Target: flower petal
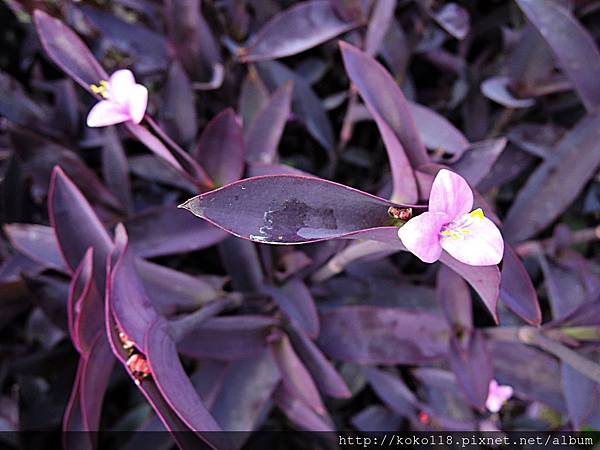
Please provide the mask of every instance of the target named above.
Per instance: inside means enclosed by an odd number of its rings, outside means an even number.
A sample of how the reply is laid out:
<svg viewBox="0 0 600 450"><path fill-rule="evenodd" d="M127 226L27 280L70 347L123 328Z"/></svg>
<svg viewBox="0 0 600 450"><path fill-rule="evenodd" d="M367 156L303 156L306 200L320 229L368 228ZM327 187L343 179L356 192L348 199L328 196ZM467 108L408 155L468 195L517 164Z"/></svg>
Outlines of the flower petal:
<svg viewBox="0 0 600 450"><path fill-rule="evenodd" d="M110 99L117 103L124 104L131 94L131 91L136 84L133 73L127 69L123 69L117 71L112 74L109 80L109 91Z"/></svg>
<svg viewBox="0 0 600 450"><path fill-rule="evenodd" d="M99 127L111 125L123 122L130 120L130 116L124 108L119 105L107 100L103 100L94 105L88 114L86 122L88 127Z"/></svg>
<svg viewBox="0 0 600 450"><path fill-rule="evenodd" d="M489 219L485 217L474 216L468 227L468 233L462 239L457 239L451 236L443 236L440 241L442 248L457 260L466 264L476 266L486 266L498 264L502 260L504 249L504 242L501 233L494 223Z"/></svg>
<svg viewBox="0 0 600 450"><path fill-rule="evenodd" d="M442 212L448 214L452 220L460 215L468 213L472 209L473 203L473 193L467 182L459 175L447 169L442 169L437 174L432 185L429 202L429 212Z"/></svg>
<svg viewBox="0 0 600 450"><path fill-rule="evenodd" d="M450 220L445 213L436 213L426 212L411 219L398 230L398 235L405 247L411 252L424 262L431 263L438 260L442 251L439 234L442 226Z"/></svg>
<svg viewBox="0 0 600 450"><path fill-rule="evenodd" d="M131 89L128 100L128 108L131 120L138 124L140 123L144 116L146 110L148 98L148 91L146 87L140 84L135 84Z"/></svg>

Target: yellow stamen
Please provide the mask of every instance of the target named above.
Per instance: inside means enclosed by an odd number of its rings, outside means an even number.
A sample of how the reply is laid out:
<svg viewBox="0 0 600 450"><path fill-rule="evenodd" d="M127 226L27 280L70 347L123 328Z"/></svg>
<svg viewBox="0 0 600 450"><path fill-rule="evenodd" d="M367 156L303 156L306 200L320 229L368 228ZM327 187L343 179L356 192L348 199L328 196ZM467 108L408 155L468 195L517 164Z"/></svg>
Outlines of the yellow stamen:
<svg viewBox="0 0 600 450"><path fill-rule="evenodd" d="M105 80L101 80L99 85L91 84L90 87L93 93L96 94L101 95L104 99L108 98L108 82Z"/></svg>
<svg viewBox="0 0 600 450"><path fill-rule="evenodd" d="M464 229L460 231L462 232L462 233L466 235L471 233L472 232L468 229Z"/></svg>
<svg viewBox="0 0 600 450"><path fill-rule="evenodd" d="M473 210L469 215L471 216L469 217L482 219L485 217L483 212L481 208L477 208L479 209Z"/></svg>

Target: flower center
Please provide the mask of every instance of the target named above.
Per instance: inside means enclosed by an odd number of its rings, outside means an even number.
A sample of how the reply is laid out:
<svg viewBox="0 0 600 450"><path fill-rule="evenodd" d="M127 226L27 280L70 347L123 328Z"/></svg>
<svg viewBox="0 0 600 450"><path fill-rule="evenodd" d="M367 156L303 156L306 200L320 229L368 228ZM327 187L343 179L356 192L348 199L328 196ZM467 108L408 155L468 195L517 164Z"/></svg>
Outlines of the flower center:
<svg viewBox="0 0 600 450"><path fill-rule="evenodd" d="M470 225L473 225L474 221L483 219L485 217L481 207L469 213L459 217L458 219L443 226L440 231L440 236L445 237L450 237L455 240L461 240L471 233Z"/></svg>
<svg viewBox="0 0 600 450"><path fill-rule="evenodd" d="M99 85L91 84L90 87L93 93L101 96L105 99L108 99L109 95L108 89L109 87L108 81L105 80L101 80Z"/></svg>

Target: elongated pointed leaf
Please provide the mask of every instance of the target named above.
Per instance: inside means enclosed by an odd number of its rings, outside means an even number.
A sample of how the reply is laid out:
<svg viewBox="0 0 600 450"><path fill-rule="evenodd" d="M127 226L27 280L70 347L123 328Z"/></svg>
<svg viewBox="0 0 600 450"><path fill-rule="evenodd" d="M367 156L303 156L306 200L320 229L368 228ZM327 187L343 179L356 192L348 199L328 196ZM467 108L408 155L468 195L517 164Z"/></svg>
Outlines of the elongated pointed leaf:
<svg viewBox="0 0 600 450"><path fill-rule="evenodd" d="M357 27L358 23L344 21L337 16L330 2L325 0L310 0L298 4L277 15L266 24L247 47L241 50L241 59L245 62L279 58L296 54L309 49L329 40L340 34Z"/></svg>
<svg viewBox="0 0 600 450"><path fill-rule="evenodd" d="M394 19L394 13L397 4L396 0L390 0L386 1L376 2L373 7L366 34L364 47L367 54L375 57L383 43L386 34L389 28L390 24Z"/></svg>
<svg viewBox="0 0 600 450"><path fill-rule="evenodd" d="M89 247L94 247L94 267L101 268L105 266L107 255L112 251L112 241L104 227L85 198L73 183L60 168L56 167L53 172L48 202L50 220L66 263L72 272L79 264ZM93 272L100 293L103 289L106 275L104 270L100 269Z"/></svg>
<svg viewBox="0 0 600 450"><path fill-rule="evenodd" d="M465 152L459 160L450 167L468 181L472 186L476 186L487 176L495 162L505 148L507 143L505 138L493 139L478 142L473 144L465 150Z"/></svg>
<svg viewBox="0 0 600 450"><path fill-rule="evenodd" d="M383 121L394 131L403 147L409 160L414 168L429 161L426 151L417 131L404 95L394 80L380 64L372 58L358 49L342 42L340 46L346 70L350 79L357 89L375 120Z"/></svg>
<svg viewBox="0 0 600 450"><path fill-rule="evenodd" d="M283 312L294 322L304 330L310 337L315 338L319 333L319 323L318 316L314 300L310 292L304 283L299 278L293 278L280 287L271 287L269 290L273 298Z"/></svg>
<svg viewBox="0 0 600 450"><path fill-rule="evenodd" d="M471 405L483 412L488 394L488 388L493 375L491 357L484 337L478 330L467 334L463 339L453 336L450 341L450 351L449 353L450 365L456 376L457 382Z"/></svg>
<svg viewBox="0 0 600 450"><path fill-rule="evenodd" d="M548 44L552 50L563 70L569 77L588 111L595 111L600 105L600 91L597 80L600 75L600 53L592 35L587 31L582 26L565 7L558 2L541 2L537 0L517 0L518 5Z"/></svg>
<svg viewBox="0 0 600 450"><path fill-rule="evenodd" d="M536 291L532 281L523 264L511 246L505 245L501 278L500 291L500 299L515 313L528 322L535 325L539 325L542 320L542 315Z"/></svg>
<svg viewBox="0 0 600 450"><path fill-rule="evenodd" d="M277 152L277 148L290 112L292 89L292 83L288 82L276 91L265 106L257 115L252 126L245 135L246 161L255 162L271 163L276 162Z"/></svg>
<svg viewBox="0 0 600 450"><path fill-rule="evenodd" d="M398 414L406 417L410 417L414 415L416 411L417 400L415 396L406 385L399 376L386 371L373 368L367 368L365 372L371 386L380 399L391 409Z"/></svg>
<svg viewBox="0 0 600 450"><path fill-rule="evenodd" d="M274 359L281 372L283 383L290 394L306 403L310 408L318 414L323 416L327 415L326 410L314 381L306 368L295 352L286 335L282 335L269 344Z"/></svg>
<svg viewBox="0 0 600 450"><path fill-rule="evenodd" d="M472 329L473 325L471 295L467 285L464 280L453 271L445 267L440 267L437 276L436 296L442 307L449 323L455 331L463 332Z"/></svg>
<svg viewBox="0 0 600 450"><path fill-rule="evenodd" d="M65 262L59 248L54 230L50 227L34 224L15 224L6 224L3 229L11 243L18 251L49 268L64 272L66 269Z"/></svg>
<svg viewBox="0 0 600 450"><path fill-rule="evenodd" d="M295 327L290 327L289 336L295 350L304 363L306 367L310 372L317 385L322 392L336 398L349 398L351 394L344 380L311 339L302 330Z"/></svg>
<svg viewBox="0 0 600 450"><path fill-rule="evenodd" d="M600 113L584 117L552 148L552 156L546 160L535 170L517 196L509 211L505 222L504 233L508 240L516 242L529 238L545 228L574 201L590 178L596 173L596 169L600 164L600 139L598 139L598 130L600 126Z"/></svg>
<svg viewBox="0 0 600 450"><path fill-rule="evenodd" d="M310 431L315 431L332 432L335 428L328 417L324 417L318 414L304 401L288 390L285 385L281 385L274 394L274 401L287 417L291 421L302 429Z"/></svg>
<svg viewBox="0 0 600 450"><path fill-rule="evenodd" d="M194 158L205 168L207 172L217 185L222 185L241 179L244 168L244 144L242 126L233 109L228 108L217 115L208 123L201 136L197 146L193 153Z"/></svg>
<svg viewBox="0 0 600 450"><path fill-rule="evenodd" d="M298 244L342 237L369 228L383 226L389 220L388 209L393 203L360 191L335 183L315 178L295 176L278 175L252 178L233 183L187 201L182 207L237 236L258 242L277 244Z"/></svg>
<svg viewBox="0 0 600 450"><path fill-rule="evenodd" d="M386 308L370 306L346 306L321 310L320 314L322 330L318 342L323 351L333 358L344 361L365 364L418 364L437 359L446 354L448 342L448 328L445 320L439 316L420 311L411 311L398 308Z"/></svg>

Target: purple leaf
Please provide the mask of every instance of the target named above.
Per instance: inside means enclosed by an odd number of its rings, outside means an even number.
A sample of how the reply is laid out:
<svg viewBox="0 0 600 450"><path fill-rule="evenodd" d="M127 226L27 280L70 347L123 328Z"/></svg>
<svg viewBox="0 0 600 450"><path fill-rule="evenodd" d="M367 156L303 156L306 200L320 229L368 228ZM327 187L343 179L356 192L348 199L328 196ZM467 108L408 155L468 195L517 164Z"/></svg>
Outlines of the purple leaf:
<svg viewBox="0 0 600 450"><path fill-rule="evenodd" d="M285 315L286 315L306 333L309 337L314 338L319 335L319 323L318 316L314 300L310 292L303 281L298 278L293 278L279 287L272 286L268 289L274 300Z"/></svg>
<svg viewBox="0 0 600 450"><path fill-rule="evenodd" d="M315 242L321 240L343 237L367 228L384 226L389 219L388 208L394 204L366 193L335 183L316 178L284 175L280 176L275 175L242 180L188 200L181 207L239 237L263 243L283 244Z"/></svg>
<svg viewBox="0 0 600 450"><path fill-rule="evenodd" d="M273 59L289 56L302 52L316 46L358 26L357 22L342 21L336 14L330 2L325 0L310 0L298 4L280 13L271 19L253 38L248 46L240 50L240 59L245 62Z"/></svg>
<svg viewBox="0 0 600 450"><path fill-rule="evenodd" d="M523 264L511 246L505 245L501 275L500 294L500 299L515 313L528 322L535 325L539 325L542 320L542 315L535 288Z"/></svg>
<svg viewBox="0 0 600 450"><path fill-rule="evenodd" d="M451 165L452 170L459 174L468 181L470 185L477 186L485 177L490 171L495 162L505 148L507 143L506 138L499 138L482 141L475 143L468 147L458 161Z"/></svg>
<svg viewBox="0 0 600 450"><path fill-rule="evenodd" d="M433 14L433 17L439 25L451 35L457 39L461 40L466 37L470 29L470 17L468 12L461 6L456 3L451 2L446 4Z"/></svg>
<svg viewBox="0 0 600 450"><path fill-rule="evenodd" d="M104 270L100 269L105 267L107 257L112 249L112 240L85 198L73 183L64 173L61 168L57 167L53 171L48 201L50 222L55 231L60 248L66 263L70 270L74 271L90 246L94 249L94 266L99 269L94 271L97 288L102 292L106 276Z"/></svg>
<svg viewBox="0 0 600 450"><path fill-rule="evenodd" d="M464 280L453 271L446 267L440 267L437 276L437 283L436 296L443 309L449 323L456 332L463 332L473 329L473 324L471 295L468 287Z"/></svg>
<svg viewBox="0 0 600 450"><path fill-rule="evenodd" d="M303 429L309 431L314 431L331 432L336 430L329 417L324 417L318 414L304 401L292 393L282 384L274 394L274 401L287 417L291 421Z"/></svg>
<svg viewBox="0 0 600 450"><path fill-rule="evenodd" d="M341 376L313 342L302 330L295 327L290 327L289 336L293 345L295 350L304 363L306 367L310 372L317 385L322 392L336 398L349 398L351 394L344 380Z"/></svg>
<svg viewBox="0 0 600 450"><path fill-rule="evenodd" d="M426 147L435 150L441 149L449 153L456 154L460 154L469 147L469 142L463 134L453 124L440 114L425 106L409 101L408 106L416 127Z"/></svg>
<svg viewBox="0 0 600 450"><path fill-rule="evenodd" d="M52 61L56 64L66 73L85 89L92 93L90 85L97 83L103 79L108 79L108 75L80 38L60 20L52 17L40 10L35 10L34 15L34 21L42 46Z"/></svg>
<svg viewBox="0 0 600 450"><path fill-rule="evenodd" d="M394 80L380 64L372 58L358 49L341 41L340 46L347 74L359 92L371 114L377 120L384 121L395 133L406 152L408 158L414 168L429 161L429 158L417 131L404 95Z"/></svg>
<svg viewBox="0 0 600 450"><path fill-rule="evenodd" d="M245 315L241 316L232 316L216 317L206 320L195 329L183 337L178 343L178 349L185 354L197 358L208 358L229 361L254 356L262 352L266 347L266 339L272 328L277 325L277 321L271 317Z"/></svg>
<svg viewBox="0 0 600 450"><path fill-rule="evenodd" d="M397 4L396 0L379 1L375 3L372 10L367 29L364 45L365 53L371 56L375 56L378 52L382 45L391 23L394 19L394 14Z"/></svg>
<svg viewBox="0 0 600 450"><path fill-rule="evenodd" d="M352 425L361 432L372 432L379 431L381 432L400 429L403 418L383 406L375 405L371 405L362 410L351 418Z"/></svg>
<svg viewBox="0 0 600 450"><path fill-rule="evenodd" d="M552 156L547 159L535 170L517 196L508 213L504 228L504 235L510 242L518 242L529 238L545 228L569 206L579 194L587 182L595 173L597 168L600 164L600 142L597 131L600 126L600 113L584 117L552 149Z"/></svg>
<svg viewBox="0 0 600 450"><path fill-rule="evenodd" d="M405 384L399 376L383 370L376 369L371 367L366 369L366 375L371 386L377 395L391 410L400 415L406 417L412 417L415 413L417 401L415 396Z"/></svg>
<svg viewBox="0 0 600 450"><path fill-rule="evenodd" d="M33 224L15 224L4 225L3 229L7 236L11 244L15 249L47 267L63 272L66 271L65 263L57 243L55 232L51 227Z"/></svg>
<svg viewBox="0 0 600 450"><path fill-rule="evenodd" d="M561 369L563 387L565 400L570 419L576 431L587 427L597 429L600 425L600 385L579 372L568 364L563 363ZM598 360L598 354L597 351L590 355L593 359Z"/></svg>
<svg viewBox="0 0 600 450"><path fill-rule="evenodd" d="M217 115L208 123L201 136L197 146L191 155L202 165L213 180L219 186L239 180L242 176L244 169L244 143L242 126L233 109L228 108Z"/></svg>
<svg viewBox="0 0 600 450"><path fill-rule="evenodd" d="M288 337L283 334L278 335L272 335L269 337L270 349L274 359L281 373L284 386L290 394L306 403L313 411L322 416L326 416L327 412L324 406L317 388L312 377L296 353L291 345Z"/></svg>
<svg viewBox="0 0 600 450"><path fill-rule="evenodd" d="M283 86L289 81L293 81L292 105L292 110L295 115L306 127L311 136L327 150L331 160L334 147L334 137L330 119L319 98L306 80L292 71L283 64L275 61L267 61L256 64L261 75L270 88L273 89Z"/></svg>
<svg viewBox="0 0 600 450"><path fill-rule="evenodd" d="M247 75L241 85L238 110L243 120L244 130L249 130L252 126L259 112L265 107L269 100L269 91L253 66L249 66Z"/></svg>
<svg viewBox="0 0 600 450"><path fill-rule="evenodd" d="M127 212L133 211L131 185L128 172L129 171L127 158L120 140L114 128L108 127L104 132L104 144L102 148L102 171L104 180L107 186L124 207Z"/></svg>
<svg viewBox="0 0 600 450"><path fill-rule="evenodd" d="M398 308L387 308L367 306L346 306L320 310L321 330L318 342L323 351L335 359L363 364L418 364L440 358L446 354L448 342L448 329L445 320L436 315L419 311L411 311Z"/></svg>
<svg viewBox="0 0 600 450"><path fill-rule="evenodd" d="M200 223L188 214L172 206L165 206L144 211L124 223L130 236L131 246L134 253L140 257L149 258L171 254L185 253L209 247L223 240L227 235L221 230L207 223Z"/></svg>
<svg viewBox="0 0 600 450"><path fill-rule="evenodd" d="M527 108L532 106L535 104L535 100L530 98L517 98L510 92L509 88L511 81L509 77L505 76L495 76L497 77L490 78L484 81L481 85L481 92L488 98L508 108Z"/></svg>
<svg viewBox="0 0 600 450"><path fill-rule="evenodd" d="M292 90L293 86L292 82L288 82L277 90L272 96L269 101L257 115L251 127L245 135L246 160L250 162L274 163L277 158L277 148L290 112Z"/></svg>
<svg viewBox="0 0 600 450"><path fill-rule="evenodd" d="M165 13L168 33L170 41L178 59L190 75L192 79L200 81L212 78L216 67L220 65L219 47L207 22L203 15L200 0L170 0L165 3Z"/></svg>
<svg viewBox="0 0 600 450"><path fill-rule="evenodd" d="M464 337L453 336L450 340L450 346L449 359L451 367L456 376L457 382L470 404L481 411L485 410L485 404L488 394L488 388L493 375L491 357L486 341L482 333L476 330L467 333Z"/></svg>
<svg viewBox="0 0 600 450"><path fill-rule="evenodd" d="M192 142L195 138L198 131L198 120L196 111L195 98L194 92L190 81L182 66L178 61L174 61L170 66L164 90L164 101L160 111L161 124L163 124L166 131L174 140L182 145L186 145Z"/></svg>
<svg viewBox="0 0 600 450"><path fill-rule="evenodd" d="M211 410L216 420L225 431L250 431L258 429L265 415L271 407L270 400L280 380L280 375L269 351L263 350L262 352L252 357L233 362L228 368L219 393Z"/></svg>
<svg viewBox="0 0 600 450"><path fill-rule="evenodd" d="M564 72L568 75L586 108L590 112L600 107L600 90L597 82L600 71L600 54L593 37L573 16L563 5L555 2L541 2L534 0L517 0L518 5L551 48Z"/></svg>
<svg viewBox="0 0 600 450"><path fill-rule="evenodd" d="M519 397L539 401L547 404L558 411L566 411L561 388L561 375L558 361L553 357L541 351L525 345L512 343L490 341L490 349L493 357L494 375L499 383L512 386Z"/></svg>

